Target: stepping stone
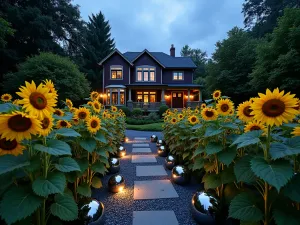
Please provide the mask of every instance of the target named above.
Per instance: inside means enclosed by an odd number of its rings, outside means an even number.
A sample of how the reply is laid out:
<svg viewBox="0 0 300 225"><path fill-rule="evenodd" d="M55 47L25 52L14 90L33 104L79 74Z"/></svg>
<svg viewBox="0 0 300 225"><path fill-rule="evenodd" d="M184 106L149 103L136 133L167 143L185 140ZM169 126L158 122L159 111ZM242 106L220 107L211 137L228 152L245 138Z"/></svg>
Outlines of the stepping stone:
<svg viewBox="0 0 300 225"><path fill-rule="evenodd" d="M149 144L132 144L132 147L149 147Z"/></svg>
<svg viewBox="0 0 300 225"><path fill-rule="evenodd" d="M132 163L156 163L157 161L154 155L132 155Z"/></svg>
<svg viewBox="0 0 300 225"><path fill-rule="evenodd" d="M171 198L175 198L179 197L170 180L148 180L146 181L134 181L134 200L145 199L152 199Z"/></svg>
<svg viewBox="0 0 300 225"><path fill-rule="evenodd" d="M134 153L151 153L151 149L149 148L133 148L132 151Z"/></svg>
<svg viewBox="0 0 300 225"><path fill-rule="evenodd" d="M163 166L161 165L152 165L150 166L136 166L136 176L166 176L168 175Z"/></svg>
<svg viewBox="0 0 300 225"><path fill-rule="evenodd" d="M136 137L133 139L138 140L146 140L146 137Z"/></svg>
<svg viewBox="0 0 300 225"><path fill-rule="evenodd" d="M133 214L133 225L176 225L180 224L178 222L175 214L174 211L134 211Z"/></svg>

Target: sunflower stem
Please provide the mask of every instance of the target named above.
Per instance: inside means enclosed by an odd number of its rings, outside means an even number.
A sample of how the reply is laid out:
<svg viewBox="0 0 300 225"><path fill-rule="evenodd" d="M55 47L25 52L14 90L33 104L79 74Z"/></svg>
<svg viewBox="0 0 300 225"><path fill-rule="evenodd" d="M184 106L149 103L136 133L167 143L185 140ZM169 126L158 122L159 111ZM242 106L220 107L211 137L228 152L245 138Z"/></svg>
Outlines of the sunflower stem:
<svg viewBox="0 0 300 225"><path fill-rule="evenodd" d="M43 164L44 166L43 170L44 168L43 174L45 179L47 179L48 169L48 153L45 152L43 155L44 155ZM42 225L46 225L47 221L46 223L46 199L47 201L46 197L43 201L43 203L41 215L41 223ZM43 141L44 146L46 146L46 138L44 138Z"/></svg>

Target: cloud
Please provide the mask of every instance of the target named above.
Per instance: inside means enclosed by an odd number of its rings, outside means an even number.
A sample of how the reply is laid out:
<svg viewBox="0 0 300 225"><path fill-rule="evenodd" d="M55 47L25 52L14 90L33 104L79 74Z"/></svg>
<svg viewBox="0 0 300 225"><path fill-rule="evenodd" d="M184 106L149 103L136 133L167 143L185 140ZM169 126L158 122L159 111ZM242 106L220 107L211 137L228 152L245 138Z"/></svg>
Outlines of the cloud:
<svg viewBox="0 0 300 225"><path fill-rule="evenodd" d="M161 51L169 53L170 44L174 44L176 48L176 55L178 56L182 47L187 44L194 48L199 48L205 51L210 55L214 51L216 42L225 38L229 30L235 26L243 27L243 23L242 6L243 0L125 0L73 0L74 4L80 5L81 16L88 21L88 15L95 14L101 10L109 21L112 29L111 33L116 42L116 46L121 52L130 51L141 51L146 48L150 51Z"/></svg>

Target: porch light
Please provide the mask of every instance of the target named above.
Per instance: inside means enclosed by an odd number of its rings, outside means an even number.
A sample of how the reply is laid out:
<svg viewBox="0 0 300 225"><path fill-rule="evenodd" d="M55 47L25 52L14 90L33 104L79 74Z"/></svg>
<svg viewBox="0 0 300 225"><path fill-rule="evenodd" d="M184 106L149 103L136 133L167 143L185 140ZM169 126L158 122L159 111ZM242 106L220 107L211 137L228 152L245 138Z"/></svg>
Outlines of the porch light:
<svg viewBox="0 0 300 225"><path fill-rule="evenodd" d="M166 99L170 98L170 95L166 95L165 98Z"/></svg>
<svg viewBox="0 0 300 225"><path fill-rule="evenodd" d="M103 94L98 95L101 97L99 98L103 98Z"/></svg>
<svg viewBox="0 0 300 225"><path fill-rule="evenodd" d="M195 95L190 95L190 99L191 97L193 100L194 96Z"/></svg>

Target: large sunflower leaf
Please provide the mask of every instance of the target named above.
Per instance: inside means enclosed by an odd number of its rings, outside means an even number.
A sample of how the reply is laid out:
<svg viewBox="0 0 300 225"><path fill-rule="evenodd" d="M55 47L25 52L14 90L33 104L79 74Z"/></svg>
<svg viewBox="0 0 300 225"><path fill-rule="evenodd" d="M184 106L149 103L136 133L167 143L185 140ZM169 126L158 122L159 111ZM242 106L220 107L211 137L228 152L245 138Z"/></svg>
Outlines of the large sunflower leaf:
<svg viewBox="0 0 300 225"><path fill-rule="evenodd" d="M246 193L242 193L238 195L231 201L229 209L229 217L230 217L244 221L251 222L257 222L263 219L263 214L261 210L257 207L254 197L249 195Z"/></svg>
<svg viewBox="0 0 300 225"><path fill-rule="evenodd" d="M251 161L252 157L250 156L244 156L238 161L237 161L234 167L234 171L236 178L238 182L242 182L251 183L255 181L256 179L255 175L251 169Z"/></svg>
<svg viewBox="0 0 300 225"><path fill-rule="evenodd" d="M299 225L300 218L299 211L296 210L290 207L287 209L274 209L273 212L273 216L276 223L276 225Z"/></svg>
<svg viewBox="0 0 300 225"><path fill-rule="evenodd" d="M16 111L16 110L18 111L20 107L11 103L3 103L5 104L0 104L0 113L6 113L12 111Z"/></svg>
<svg viewBox="0 0 300 225"><path fill-rule="evenodd" d="M282 157L289 156L299 154L300 154L300 137L295 137L286 140L285 143L281 143L275 142L276 143L271 143L270 148L270 154L272 158L273 159L284 158Z"/></svg>
<svg viewBox="0 0 300 225"><path fill-rule="evenodd" d="M68 121L72 120L73 116L73 114L69 112L66 112L64 116L59 116L54 114L53 117L54 118L58 120L64 120Z"/></svg>
<svg viewBox="0 0 300 225"><path fill-rule="evenodd" d="M220 174L216 174L212 173L210 174L206 174L203 178L202 182L204 182L204 188L207 189L214 189L222 185L222 182Z"/></svg>
<svg viewBox="0 0 300 225"><path fill-rule="evenodd" d="M209 142L206 146L205 150L207 154L207 155L211 155L219 152L222 151L223 147L221 143L211 142Z"/></svg>
<svg viewBox="0 0 300 225"><path fill-rule="evenodd" d="M99 141L106 144L107 143L107 139L105 138L104 133L103 135L100 131L98 132L97 133L94 138L98 141Z"/></svg>
<svg viewBox="0 0 300 225"><path fill-rule="evenodd" d="M193 170L202 169L204 166L204 158L199 158L201 157L197 158L196 158L194 163L193 164Z"/></svg>
<svg viewBox="0 0 300 225"><path fill-rule="evenodd" d="M207 127L205 131L204 137L210 137L215 136L223 132L224 130L216 128L217 127Z"/></svg>
<svg viewBox="0 0 300 225"><path fill-rule="evenodd" d="M240 148L245 147L250 145L259 143L260 141L259 137L261 136L262 132L261 130L254 130L256 131L251 131L243 134L241 135L233 142L231 146L236 145L237 145L237 148Z"/></svg>
<svg viewBox="0 0 300 225"><path fill-rule="evenodd" d="M89 165L89 164L88 160L83 158L84 159L76 159L76 161L80 168L81 173L83 173L88 169Z"/></svg>
<svg viewBox="0 0 300 225"><path fill-rule="evenodd" d="M258 157L251 159L251 168L255 175L259 177L265 181L269 184L275 187L278 191L279 192L281 187L282 187L287 184L290 179L292 178L293 174L293 168L289 162L290 161L284 160L278 160L270 162L265 161L263 158Z"/></svg>
<svg viewBox="0 0 300 225"><path fill-rule="evenodd" d="M79 166L77 162L72 158L68 157L64 157L59 159L58 164L55 164L56 169L62 172L81 171Z"/></svg>
<svg viewBox="0 0 300 225"><path fill-rule="evenodd" d="M91 138L86 138L88 139L83 139L79 141L80 146L84 149L91 153L95 150L96 146L96 144L97 144L95 139Z"/></svg>
<svg viewBox="0 0 300 225"><path fill-rule="evenodd" d="M71 196L67 194L56 194L54 200L55 202L51 205L50 209L52 214L58 217L62 220L65 221L69 221L77 219L78 215L78 209L77 205L72 196Z"/></svg>
<svg viewBox="0 0 300 225"><path fill-rule="evenodd" d="M300 174L296 174L287 185L283 188L283 192L285 196L289 197L291 200L299 203L300 201Z"/></svg>
<svg viewBox="0 0 300 225"><path fill-rule="evenodd" d="M195 151L192 158L193 158L202 153L204 153L205 150L203 146L199 146Z"/></svg>
<svg viewBox="0 0 300 225"><path fill-rule="evenodd" d="M30 164L30 163L25 156L25 155L14 156L12 155L4 155L0 157L0 175L23 167L31 165Z"/></svg>
<svg viewBox="0 0 300 225"><path fill-rule="evenodd" d="M23 219L29 216L37 210L41 205L44 199L38 196L33 193L30 187L12 187L5 193L2 200L0 204L0 211L1 217L5 220L7 224L11 224Z"/></svg>
<svg viewBox="0 0 300 225"><path fill-rule="evenodd" d="M106 171L105 165L101 162L98 162L94 163L91 167L92 170L103 175L104 175L107 170Z"/></svg>
<svg viewBox="0 0 300 225"><path fill-rule="evenodd" d="M70 128L61 128L57 130L56 129L56 134L67 137L80 137L81 135L77 132L74 130Z"/></svg>
<svg viewBox="0 0 300 225"><path fill-rule="evenodd" d="M47 142L47 146L45 146L41 144L36 144L34 145L34 149L39 150L37 151L45 152L49 154L57 156L62 155L72 155L71 153L71 149L69 145L65 142L58 140L48 140Z"/></svg>
<svg viewBox="0 0 300 225"><path fill-rule="evenodd" d="M231 147L227 149L218 153L217 152L217 156L220 162L224 163L226 165L230 165L233 161L236 155L236 149L235 147Z"/></svg>
<svg viewBox="0 0 300 225"><path fill-rule="evenodd" d="M39 177L33 182L32 187L33 190L37 195L45 197L51 194L62 193L63 193L66 186L66 179L64 174L60 172L54 172L48 174L47 178L41 177Z"/></svg>
<svg viewBox="0 0 300 225"><path fill-rule="evenodd" d="M100 178L96 176L95 175L92 179L92 186L95 188L101 188L102 186L102 182Z"/></svg>
<svg viewBox="0 0 300 225"><path fill-rule="evenodd" d="M77 188L77 192L81 195L87 197L91 197L91 189L89 185L87 184L80 184Z"/></svg>

